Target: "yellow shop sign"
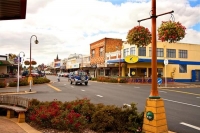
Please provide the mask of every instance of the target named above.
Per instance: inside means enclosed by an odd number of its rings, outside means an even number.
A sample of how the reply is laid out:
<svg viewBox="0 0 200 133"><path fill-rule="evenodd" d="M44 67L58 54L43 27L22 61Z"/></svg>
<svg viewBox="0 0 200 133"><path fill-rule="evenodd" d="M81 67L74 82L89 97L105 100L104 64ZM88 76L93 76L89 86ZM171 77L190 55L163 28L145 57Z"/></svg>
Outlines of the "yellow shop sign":
<svg viewBox="0 0 200 133"><path fill-rule="evenodd" d="M138 56L133 55L129 55L125 57L125 61L128 63L134 63L138 62L139 59Z"/></svg>

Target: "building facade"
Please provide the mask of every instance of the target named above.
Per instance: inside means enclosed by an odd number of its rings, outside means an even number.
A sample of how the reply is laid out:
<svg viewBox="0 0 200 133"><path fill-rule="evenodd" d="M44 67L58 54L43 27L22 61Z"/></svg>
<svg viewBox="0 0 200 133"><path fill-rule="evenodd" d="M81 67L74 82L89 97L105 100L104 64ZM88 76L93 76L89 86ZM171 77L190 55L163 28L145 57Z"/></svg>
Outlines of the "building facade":
<svg viewBox="0 0 200 133"><path fill-rule="evenodd" d="M110 76L114 74L115 72L116 76L120 74L119 73L118 67L109 65L107 67L106 57L106 53L113 52L117 50L122 48L122 39L108 38L104 38L102 39L97 41L90 44L90 62L91 66L94 70L94 77L103 76Z"/></svg>
<svg viewBox="0 0 200 133"><path fill-rule="evenodd" d="M200 55L199 48L200 50L200 45L196 44L174 43L161 42L157 42L157 69L158 77L165 77L172 78L177 82L191 82L200 81ZM122 59L114 59L108 58L107 63L116 63L120 62L126 64L122 66L120 66L122 70L122 76L124 76L128 75L134 77L151 77L152 70L151 67L151 44L146 47L139 47L139 48L134 45L123 43L123 47L121 51L122 55ZM133 55L137 57L138 61L134 63L128 63L124 60L129 55ZM168 64L166 65L164 64L164 60L168 60ZM106 55L109 57L109 53Z"/></svg>

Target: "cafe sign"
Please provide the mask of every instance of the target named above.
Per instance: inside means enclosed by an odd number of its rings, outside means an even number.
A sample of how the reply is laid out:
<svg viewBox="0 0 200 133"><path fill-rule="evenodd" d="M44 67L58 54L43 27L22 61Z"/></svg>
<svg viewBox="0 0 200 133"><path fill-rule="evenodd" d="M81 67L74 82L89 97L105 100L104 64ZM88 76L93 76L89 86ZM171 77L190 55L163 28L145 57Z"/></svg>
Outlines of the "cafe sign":
<svg viewBox="0 0 200 133"><path fill-rule="evenodd" d="M129 55L125 57L125 61L128 63L134 63L138 62L139 59L138 56L133 55Z"/></svg>

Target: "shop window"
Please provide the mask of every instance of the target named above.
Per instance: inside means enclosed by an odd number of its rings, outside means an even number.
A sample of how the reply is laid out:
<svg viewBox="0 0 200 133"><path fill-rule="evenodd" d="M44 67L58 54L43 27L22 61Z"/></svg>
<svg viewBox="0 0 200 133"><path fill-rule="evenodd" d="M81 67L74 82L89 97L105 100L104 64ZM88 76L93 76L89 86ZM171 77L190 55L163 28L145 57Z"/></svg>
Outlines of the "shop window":
<svg viewBox="0 0 200 133"><path fill-rule="evenodd" d="M104 50L102 46L99 50L99 56L103 56L103 50Z"/></svg>
<svg viewBox="0 0 200 133"><path fill-rule="evenodd" d="M127 48L128 49L124 49L123 51L123 55L124 59L128 54L129 56L129 49Z"/></svg>
<svg viewBox="0 0 200 133"><path fill-rule="evenodd" d="M138 50L138 55L141 56L146 56L146 47L139 47Z"/></svg>
<svg viewBox="0 0 200 133"><path fill-rule="evenodd" d="M163 68L158 68L157 71L157 77L162 77L163 75Z"/></svg>
<svg viewBox="0 0 200 133"><path fill-rule="evenodd" d="M176 58L176 50L174 49L167 49L167 57L170 58Z"/></svg>
<svg viewBox="0 0 200 133"><path fill-rule="evenodd" d="M108 71L106 68L105 72L105 76L111 76L109 68Z"/></svg>
<svg viewBox="0 0 200 133"><path fill-rule="evenodd" d="M100 69L100 73L99 74L100 76L104 76L104 70L102 69Z"/></svg>
<svg viewBox="0 0 200 133"><path fill-rule="evenodd" d="M164 49L162 48L157 48L157 57L164 57ZM152 55L152 49L153 48L149 47L149 57L153 56Z"/></svg>
<svg viewBox="0 0 200 133"><path fill-rule="evenodd" d="M157 48L157 57L164 57L164 52L163 48Z"/></svg>
<svg viewBox="0 0 200 133"><path fill-rule="evenodd" d="M149 48L149 57L153 56L152 55L152 50L150 46Z"/></svg>
<svg viewBox="0 0 200 133"><path fill-rule="evenodd" d="M131 47L130 50L130 55L135 55L135 47Z"/></svg>
<svg viewBox="0 0 200 133"><path fill-rule="evenodd" d="M92 57L96 56L95 55L95 50L93 48L92 53Z"/></svg>
<svg viewBox="0 0 200 133"><path fill-rule="evenodd" d="M187 58L188 56L187 50L179 50L179 58Z"/></svg>
<svg viewBox="0 0 200 133"><path fill-rule="evenodd" d="M179 73L187 73L187 65L180 64L179 67Z"/></svg>

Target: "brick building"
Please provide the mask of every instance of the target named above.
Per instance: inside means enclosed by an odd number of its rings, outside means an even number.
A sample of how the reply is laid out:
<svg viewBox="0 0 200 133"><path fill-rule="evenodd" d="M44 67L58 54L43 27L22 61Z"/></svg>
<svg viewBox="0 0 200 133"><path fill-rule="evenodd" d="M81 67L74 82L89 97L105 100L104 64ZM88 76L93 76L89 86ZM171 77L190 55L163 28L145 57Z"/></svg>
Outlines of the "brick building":
<svg viewBox="0 0 200 133"><path fill-rule="evenodd" d="M93 67L92 73L94 73L94 77L101 76L110 76L112 71L114 71L119 72L118 67L114 66L113 68L107 67L107 62L105 62L106 58L106 53L114 52L122 48L122 43L123 43L122 39L108 38L104 38L102 39L97 41L90 44L90 58L91 56L90 62L92 69Z"/></svg>

